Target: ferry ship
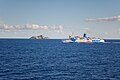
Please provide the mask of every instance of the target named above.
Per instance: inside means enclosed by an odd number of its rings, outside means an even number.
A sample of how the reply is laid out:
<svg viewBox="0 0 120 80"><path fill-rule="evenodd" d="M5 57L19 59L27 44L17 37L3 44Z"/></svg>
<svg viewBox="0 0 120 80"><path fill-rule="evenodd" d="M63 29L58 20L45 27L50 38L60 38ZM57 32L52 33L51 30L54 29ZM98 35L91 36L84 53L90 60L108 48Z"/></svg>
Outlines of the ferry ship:
<svg viewBox="0 0 120 80"><path fill-rule="evenodd" d="M68 37L70 38L66 40L62 40L63 43L78 42L78 43L81 42L97 42L97 43L101 42L105 42L104 39L97 38L93 37L88 37L86 33L83 33L85 34L81 37L79 36L75 36L73 35Z"/></svg>

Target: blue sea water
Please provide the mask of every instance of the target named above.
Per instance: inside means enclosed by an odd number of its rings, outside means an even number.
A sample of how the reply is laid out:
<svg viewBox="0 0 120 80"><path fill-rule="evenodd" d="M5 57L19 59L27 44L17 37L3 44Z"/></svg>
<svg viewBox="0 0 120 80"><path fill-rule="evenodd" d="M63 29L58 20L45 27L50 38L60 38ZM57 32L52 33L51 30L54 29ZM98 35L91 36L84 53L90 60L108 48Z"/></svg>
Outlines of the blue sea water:
<svg viewBox="0 0 120 80"><path fill-rule="evenodd" d="M106 40L106 43L62 43L61 40L57 39L38 40L30 39L0 39L0 80L120 80L120 40Z"/></svg>

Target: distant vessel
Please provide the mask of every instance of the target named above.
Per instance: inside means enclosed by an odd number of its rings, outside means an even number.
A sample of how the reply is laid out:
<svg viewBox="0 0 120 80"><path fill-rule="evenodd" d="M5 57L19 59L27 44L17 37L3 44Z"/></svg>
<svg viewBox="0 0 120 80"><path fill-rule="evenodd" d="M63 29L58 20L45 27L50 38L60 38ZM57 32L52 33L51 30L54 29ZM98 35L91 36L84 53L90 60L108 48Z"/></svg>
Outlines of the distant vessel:
<svg viewBox="0 0 120 80"><path fill-rule="evenodd" d="M82 37L78 36L74 36L73 33L70 37L69 35L69 39L66 40L62 40L63 43L78 42L105 42L104 39L97 38L93 37L88 37L86 33L84 33L84 35Z"/></svg>

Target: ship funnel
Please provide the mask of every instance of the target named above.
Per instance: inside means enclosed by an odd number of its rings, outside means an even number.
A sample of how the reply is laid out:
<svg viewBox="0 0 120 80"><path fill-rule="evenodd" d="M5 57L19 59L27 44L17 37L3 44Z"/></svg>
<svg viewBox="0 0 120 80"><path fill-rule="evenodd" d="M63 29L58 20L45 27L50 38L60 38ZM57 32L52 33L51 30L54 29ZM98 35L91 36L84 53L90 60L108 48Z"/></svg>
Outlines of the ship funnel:
<svg viewBox="0 0 120 80"><path fill-rule="evenodd" d="M86 33L84 33L83 37L88 38L88 37Z"/></svg>

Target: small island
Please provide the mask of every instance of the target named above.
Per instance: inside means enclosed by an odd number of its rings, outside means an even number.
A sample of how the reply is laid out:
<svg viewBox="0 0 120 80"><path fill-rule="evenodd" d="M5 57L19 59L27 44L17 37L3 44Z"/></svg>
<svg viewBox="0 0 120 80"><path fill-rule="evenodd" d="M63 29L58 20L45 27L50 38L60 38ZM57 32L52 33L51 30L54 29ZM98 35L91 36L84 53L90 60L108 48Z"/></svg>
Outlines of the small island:
<svg viewBox="0 0 120 80"><path fill-rule="evenodd" d="M48 37L41 35L37 35L39 36L33 36L29 38L31 39L48 39Z"/></svg>

